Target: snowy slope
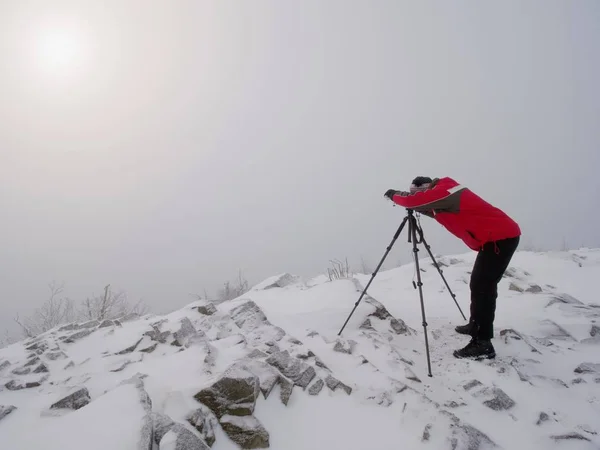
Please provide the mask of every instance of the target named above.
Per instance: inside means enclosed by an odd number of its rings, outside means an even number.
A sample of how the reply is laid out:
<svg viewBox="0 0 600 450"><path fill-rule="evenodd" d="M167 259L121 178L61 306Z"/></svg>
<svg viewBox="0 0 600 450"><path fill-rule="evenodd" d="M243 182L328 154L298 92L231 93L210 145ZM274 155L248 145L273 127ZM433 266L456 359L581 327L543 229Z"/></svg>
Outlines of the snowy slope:
<svg viewBox="0 0 600 450"><path fill-rule="evenodd" d="M571 252L549 253L518 252L500 285L494 343L498 357L486 362L456 360L451 353L469 341L452 330L463 319L430 259L421 261L433 377L428 377L419 295L412 284L416 272L413 264L379 273L341 337L336 336L370 277L363 275L331 282L321 276L308 281L285 274L266 279L241 298L217 305L195 302L164 317L151 316L123 322L73 324L0 350L0 449L204 449L269 448L276 449L487 449L599 449L600 443L600 300L595 283L600 277L600 249ZM469 277L475 253L438 259L463 311L468 315Z"/></svg>

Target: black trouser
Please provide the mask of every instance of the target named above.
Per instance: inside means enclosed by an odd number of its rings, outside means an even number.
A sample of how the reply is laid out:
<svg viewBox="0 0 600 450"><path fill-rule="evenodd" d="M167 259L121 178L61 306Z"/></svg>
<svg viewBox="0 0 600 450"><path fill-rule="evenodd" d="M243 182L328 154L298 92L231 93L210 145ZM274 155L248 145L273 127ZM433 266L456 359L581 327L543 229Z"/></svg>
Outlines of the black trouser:
<svg viewBox="0 0 600 450"><path fill-rule="evenodd" d="M481 339L491 339L493 335L493 323L495 318L496 300L498 295L497 286L509 264L512 257L518 246L520 238L516 237L485 244L483 248L478 254L473 269L470 282L471 296L470 312L471 316L470 321L475 323L474 337Z"/></svg>

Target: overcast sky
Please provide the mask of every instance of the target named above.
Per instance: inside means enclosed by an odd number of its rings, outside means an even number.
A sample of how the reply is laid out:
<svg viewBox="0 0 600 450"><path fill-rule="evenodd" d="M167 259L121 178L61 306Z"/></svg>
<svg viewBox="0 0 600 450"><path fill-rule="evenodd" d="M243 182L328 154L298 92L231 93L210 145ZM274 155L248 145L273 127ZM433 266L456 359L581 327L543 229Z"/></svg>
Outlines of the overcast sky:
<svg viewBox="0 0 600 450"><path fill-rule="evenodd" d="M0 0L0 330L10 326L16 312L26 313L43 301L50 281L66 282L66 294L75 299L100 293L106 283L127 291L131 299L143 298L158 311L174 309L191 301L190 292L215 291L240 268L252 283L283 271L309 276L325 271L330 259L348 257L356 267L361 255L375 267L405 212L382 197L387 188L405 189L415 175L451 176L515 218L523 228L523 244L547 248L600 246L599 208L600 186L600 3L595 0L557 1L450 2L305 0L301 2L113 1L36 2ZM471 250L426 217L422 223L435 253L465 253ZM405 238L389 257L389 266L411 258Z"/></svg>

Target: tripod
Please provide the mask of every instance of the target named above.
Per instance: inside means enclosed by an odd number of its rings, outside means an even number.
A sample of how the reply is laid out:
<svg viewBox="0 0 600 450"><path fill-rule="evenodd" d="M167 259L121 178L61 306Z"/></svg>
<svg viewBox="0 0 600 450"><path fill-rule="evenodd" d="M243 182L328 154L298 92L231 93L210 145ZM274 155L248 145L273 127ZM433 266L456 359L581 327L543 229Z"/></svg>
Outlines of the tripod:
<svg viewBox="0 0 600 450"><path fill-rule="evenodd" d="M408 221L408 242L413 244L413 253L417 276L417 283L413 282L413 286L419 290L422 317L423 323L428 369L428 376L432 378L427 328L423 295L418 255L419 250L417 244L423 243L427 251L461 314L464 320L467 320L456 299L456 295L452 291L444 276L442 271L434 256L428 243L426 242L423 231L414 215L413 210L408 209L406 215L395 234L384 255L352 310L338 334L340 336L368 289L406 224ZM419 237L417 240L417 233Z"/></svg>

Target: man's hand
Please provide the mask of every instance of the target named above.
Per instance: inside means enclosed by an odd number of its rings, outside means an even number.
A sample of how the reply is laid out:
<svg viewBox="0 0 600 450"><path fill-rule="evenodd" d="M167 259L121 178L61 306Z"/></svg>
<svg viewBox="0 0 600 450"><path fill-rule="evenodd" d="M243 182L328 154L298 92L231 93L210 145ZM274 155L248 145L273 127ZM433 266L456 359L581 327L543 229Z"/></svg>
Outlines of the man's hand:
<svg viewBox="0 0 600 450"><path fill-rule="evenodd" d="M392 200L394 195L398 192L397 191L393 189L388 189L384 195L386 197L390 199L388 200Z"/></svg>

